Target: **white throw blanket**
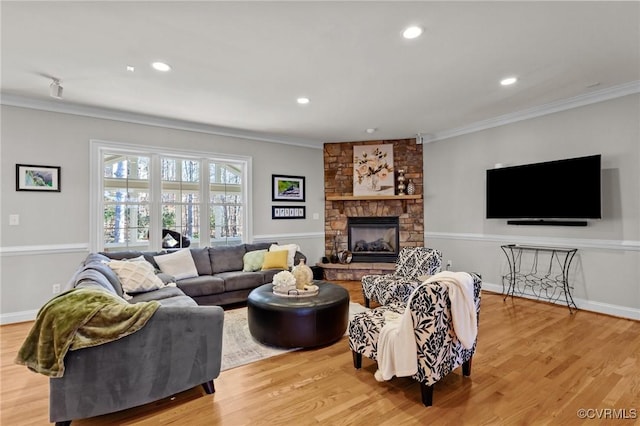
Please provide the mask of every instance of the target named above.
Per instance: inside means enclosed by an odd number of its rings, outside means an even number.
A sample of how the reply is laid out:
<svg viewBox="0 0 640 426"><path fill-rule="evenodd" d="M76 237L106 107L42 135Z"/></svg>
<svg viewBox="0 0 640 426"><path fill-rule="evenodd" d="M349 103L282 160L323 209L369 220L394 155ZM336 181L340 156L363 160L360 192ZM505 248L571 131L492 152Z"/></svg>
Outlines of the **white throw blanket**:
<svg viewBox="0 0 640 426"><path fill-rule="evenodd" d="M376 380L381 381L389 380L394 376L411 376L417 373L417 351L412 316L409 307L412 299L419 288L433 282L439 282L447 286L451 302L452 320L455 332L462 345L468 349L472 347L477 335L477 320L474 299L473 279L468 273L444 271L433 276L416 288L410 296L403 314L398 314L391 312L385 312L385 324L381 329L378 341L378 352L377 357L378 369L375 374Z"/></svg>

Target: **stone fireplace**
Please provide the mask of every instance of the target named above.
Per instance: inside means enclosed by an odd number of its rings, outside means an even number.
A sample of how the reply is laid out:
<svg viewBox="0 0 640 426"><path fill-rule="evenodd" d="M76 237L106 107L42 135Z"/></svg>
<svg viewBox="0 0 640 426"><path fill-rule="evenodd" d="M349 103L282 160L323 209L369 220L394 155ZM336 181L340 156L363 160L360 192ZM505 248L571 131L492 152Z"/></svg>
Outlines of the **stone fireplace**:
<svg viewBox="0 0 640 426"><path fill-rule="evenodd" d="M352 260L351 264L325 263L321 265L325 272L325 278L329 280L360 280L362 275L388 273L394 270L397 253L403 247L424 246L424 215L422 191L423 187L423 164L422 145L416 144L416 139L400 139L357 142L329 143L324 144L325 216L325 257L330 258L335 246L340 250L349 249L357 259L357 253L354 246L356 241L349 241L350 232L348 228L349 221L358 218L396 218L398 223L396 232L397 242L395 255L376 258ZM402 195L370 196L353 196L353 146L365 144L393 144L394 174L400 169L404 169L406 179L412 179L416 187L415 196ZM373 240L384 239L384 236L378 236ZM366 236L365 241L371 237Z"/></svg>

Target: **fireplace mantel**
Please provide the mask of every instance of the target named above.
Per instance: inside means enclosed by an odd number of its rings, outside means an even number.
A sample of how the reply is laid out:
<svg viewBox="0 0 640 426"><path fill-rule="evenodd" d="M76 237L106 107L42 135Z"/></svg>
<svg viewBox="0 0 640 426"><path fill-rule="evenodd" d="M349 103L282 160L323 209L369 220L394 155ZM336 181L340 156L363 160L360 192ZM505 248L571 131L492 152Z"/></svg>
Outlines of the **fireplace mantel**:
<svg viewBox="0 0 640 426"><path fill-rule="evenodd" d="M401 195L371 196L360 196L348 195L326 196L326 201L338 201L361 200L399 200L418 199L422 198L422 195Z"/></svg>
<svg viewBox="0 0 640 426"><path fill-rule="evenodd" d="M406 214L406 200L415 200L423 198L421 194L417 194L415 195L394 195L378 196L374 195L372 196L336 195L327 195L325 199L328 201L347 201L370 200L370 201L377 200L402 200L402 209ZM342 215L344 207L342 202L338 206L339 211Z"/></svg>

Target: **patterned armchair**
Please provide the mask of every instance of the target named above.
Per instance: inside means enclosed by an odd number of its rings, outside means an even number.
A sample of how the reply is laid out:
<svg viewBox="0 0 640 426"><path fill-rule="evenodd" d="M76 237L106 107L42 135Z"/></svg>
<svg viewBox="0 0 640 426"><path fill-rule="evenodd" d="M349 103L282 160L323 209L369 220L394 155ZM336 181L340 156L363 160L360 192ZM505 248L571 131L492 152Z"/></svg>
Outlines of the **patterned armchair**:
<svg viewBox="0 0 640 426"><path fill-rule="evenodd" d="M383 305L395 303L406 303L411 293L425 279L420 277L427 275L433 275L441 271L442 253L438 250L422 247L406 247L401 249L396 262L396 268L393 274L373 275L365 275L361 279L366 308L370 306L370 300L374 300Z"/></svg>
<svg viewBox="0 0 640 426"><path fill-rule="evenodd" d="M477 339L471 349L465 349L457 338L453 328L451 316L451 304L446 286L436 282L420 287L412 299L409 308L411 310L417 347L418 372L412 377L420 383L422 401L425 406L432 406L433 385L460 365L464 376L470 376L472 357L476 350ZM349 345L353 355L354 368L361 368L363 355L373 360L377 360L377 345L380 332L385 322L384 313L390 311L402 314L406 305L399 303L379 307L356 315L349 323ZM479 318L481 292L481 276L472 272L474 283L474 298L477 314Z"/></svg>

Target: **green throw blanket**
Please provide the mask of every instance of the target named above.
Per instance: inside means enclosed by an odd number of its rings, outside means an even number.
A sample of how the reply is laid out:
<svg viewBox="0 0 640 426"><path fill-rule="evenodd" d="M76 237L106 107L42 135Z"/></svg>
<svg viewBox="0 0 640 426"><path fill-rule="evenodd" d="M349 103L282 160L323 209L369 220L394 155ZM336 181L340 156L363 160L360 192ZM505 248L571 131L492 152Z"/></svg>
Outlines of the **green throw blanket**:
<svg viewBox="0 0 640 426"><path fill-rule="evenodd" d="M142 328L159 307L159 302L155 301L132 304L107 291L93 288L75 288L52 299L40 310L33 326L19 351L15 362L26 366L33 371L52 377L62 377L64 373L64 358L68 350L75 350L107 343L131 334Z"/></svg>

